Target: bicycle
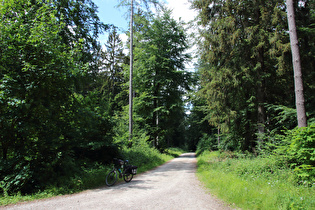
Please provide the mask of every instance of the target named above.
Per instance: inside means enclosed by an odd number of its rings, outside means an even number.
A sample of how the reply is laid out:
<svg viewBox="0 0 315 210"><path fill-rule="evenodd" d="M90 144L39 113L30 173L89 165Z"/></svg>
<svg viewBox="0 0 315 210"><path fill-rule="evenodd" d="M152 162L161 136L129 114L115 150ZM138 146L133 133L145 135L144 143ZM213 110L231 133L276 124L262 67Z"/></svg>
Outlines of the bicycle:
<svg viewBox="0 0 315 210"><path fill-rule="evenodd" d="M131 181L134 175L136 175L138 166L128 165L129 161L127 160L124 161L116 158L113 159L114 167L107 175L106 178L106 184L107 186L111 186L115 184L118 178L118 174L119 174L119 178L123 178L126 183L127 181L127 183Z"/></svg>

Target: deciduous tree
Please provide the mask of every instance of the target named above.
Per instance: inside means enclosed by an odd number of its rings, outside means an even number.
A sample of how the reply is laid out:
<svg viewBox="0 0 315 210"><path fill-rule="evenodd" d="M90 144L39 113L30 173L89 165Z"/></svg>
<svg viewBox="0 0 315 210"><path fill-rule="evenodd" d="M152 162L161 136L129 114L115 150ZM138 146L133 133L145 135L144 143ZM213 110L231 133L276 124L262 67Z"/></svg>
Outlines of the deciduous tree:
<svg viewBox="0 0 315 210"><path fill-rule="evenodd" d="M129 138L130 142L132 140L133 130L133 59L133 34L134 14L134 5L135 3L139 10L140 10L142 4L144 4L147 9L148 9L150 4L153 3L151 4L157 5L159 1L155 0L141 0L137 1L131 0L121 0L119 6L130 6L130 62L129 81Z"/></svg>
<svg viewBox="0 0 315 210"><path fill-rule="evenodd" d="M64 1L47 1L9 0L0 2L0 15L1 19L0 26L0 83L0 139L1 167L0 180L5 179L6 187L12 192L16 190L30 190L23 187L27 185L36 188L42 187L44 182L51 180L52 174L64 174L74 169L74 147L91 143L86 137L88 125L80 122L87 121L93 121L97 125L103 124L103 128L98 128L89 133L99 137L108 131L106 120L95 117L95 113L85 112L86 116L78 111L83 110L76 93L85 80L89 81L98 47L95 39L97 35L103 28L96 15L96 9L91 1L70 0Z"/></svg>
<svg viewBox="0 0 315 210"><path fill-rule="evenodd" d="M135 107L136 113L144 119L143 123L149 126L149 132L152 137L153 145L157 146L164 139L167 143L167 137L170 141L174 137L174 133L179 127L181 122L184 118L183 99L183 95L189 87L190 79L190 74L184 71L184 64L189 58L185 51L188 47L187 36L181 22L178 22L171 18L171 11L163 10L160 15L151 19L144 19L141 15L137 21L139 31L136 31L135 44L135 76L134 81L136 89L137 102Z"/></svg>

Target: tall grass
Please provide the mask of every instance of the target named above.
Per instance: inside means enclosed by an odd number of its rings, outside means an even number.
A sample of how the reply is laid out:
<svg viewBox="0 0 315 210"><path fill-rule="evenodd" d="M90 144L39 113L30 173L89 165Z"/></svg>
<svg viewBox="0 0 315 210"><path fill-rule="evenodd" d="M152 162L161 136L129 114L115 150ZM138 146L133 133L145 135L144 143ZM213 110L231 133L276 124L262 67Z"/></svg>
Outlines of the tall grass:
<svg viewBox="0 0 315 210"><path fill-rule="evenodd" d="M300 186L295 183L296 176L291 170L280 164L277 160L270 158L234 158L229 154L224 156L218 152L205 152L198 157L198 176L210 191L227 202L242 209L315 209L315 198L314 200L315 191L314 187L310 187Z"/></svg>

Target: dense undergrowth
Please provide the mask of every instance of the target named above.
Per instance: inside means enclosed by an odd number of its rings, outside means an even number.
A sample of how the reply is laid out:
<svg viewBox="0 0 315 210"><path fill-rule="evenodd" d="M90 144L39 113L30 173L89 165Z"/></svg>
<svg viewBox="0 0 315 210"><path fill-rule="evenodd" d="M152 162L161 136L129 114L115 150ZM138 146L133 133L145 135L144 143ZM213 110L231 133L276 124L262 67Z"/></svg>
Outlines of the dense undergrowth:
<svg viewBox="0 0 315 210"><path fill-rule="evenodd" d="M315 190L314 186L312 187L298 184L298 176L292 169L282 164L278 159L270 157L241 157L233 153L225 152L221 153L217 151L213 152L205 151L198 158L198 175L201 180L211 192L227 202L243 209L315 209L315 202L314 198Z"/></svg>
<svg viewBox="0 0 315 210"><path fill-rule="evenodd" d="M4 192L3 195L0 195L0 206L5 205L12 204L24 201L29 201L37 199L47 198L59 195L75 193L88 189L96 188L105 186L105 178L107 173L112 169L112 165L93 164L95 165L91 165L83 167L75 174L69 177L59 177L55 184L47 187L46 189L32 194L26 194L22 195L19 191L18 193L9 195L8 192ZM138 165L138 173L140 173L154 168L168 161L184 152L183 150L176 148L172 148L166 149L164 153L160 153L157 149L155 149L144 143L140 145L136 145L130 148L126 147L122 148L121 158L128 159L132 165ZM0 187L3 188L4 183L0 182Z"/></svg>
<svg viewBox="0 0 315 210"><path fill-rule="evenodd" d="M200 178L211 191L213 193L227 202L235 205L243 209L315 209L315 202L314 198L315 192L315 124L311 123L307 128L296 128L286 131L281 134L269 135L257 148L257 153L235 152L221 150L219 151L210 152L212 146L208 144L207 147L199 147L198 155L198 174Z"/></svg>

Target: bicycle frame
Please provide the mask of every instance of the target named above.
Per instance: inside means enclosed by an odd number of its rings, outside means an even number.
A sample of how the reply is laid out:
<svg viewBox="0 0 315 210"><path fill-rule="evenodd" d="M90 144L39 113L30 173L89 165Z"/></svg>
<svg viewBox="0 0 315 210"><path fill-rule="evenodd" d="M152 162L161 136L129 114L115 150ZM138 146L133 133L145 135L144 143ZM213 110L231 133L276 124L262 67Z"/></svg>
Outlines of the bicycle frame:
<svg viewBox="0 0 315 210"><path fill-rule="evenodd" d="M125 160L125 161L114 158L114 167L109 173L106 177L106 185L111 186L115 184L117 180L117 170L119 174L119 178L123 178L125 182L129 182L131 181L133 177L133 173L129 173L131 172L127 171L128 167L129 160Z"/></svg>

